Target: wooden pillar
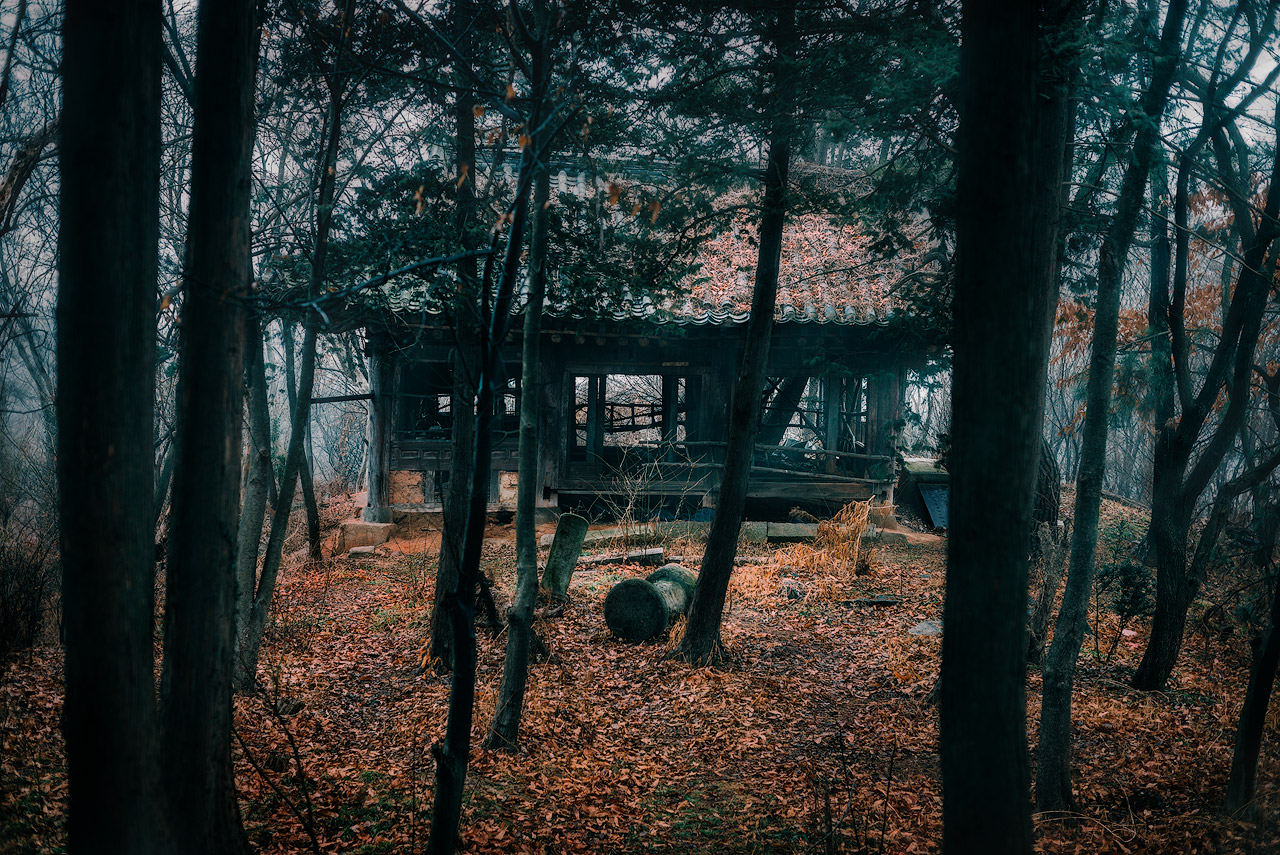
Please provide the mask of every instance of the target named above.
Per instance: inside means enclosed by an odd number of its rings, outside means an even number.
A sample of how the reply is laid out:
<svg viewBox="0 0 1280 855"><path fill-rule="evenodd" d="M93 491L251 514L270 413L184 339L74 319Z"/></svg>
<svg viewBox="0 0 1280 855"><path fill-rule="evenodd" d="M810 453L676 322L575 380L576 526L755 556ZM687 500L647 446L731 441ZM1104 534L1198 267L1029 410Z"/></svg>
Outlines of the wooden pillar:
<svg viewBox="0 0 1280 855"><path fill-rule="evenodd" d="M539 486L536 505L547 507L559 506L557 491L561 478L565 474L568 446L572 439L572 404L566 405L564 391L567 385L565 372L561 363L554 359L543 359L542 386L540 390L539 465Z"/></svg>
<svg viewBox="0 0 1280 855"><path fill-rule="evenodd" d="M667 446L664 450L665 459L671 459L673 455L672 447L677 440L678 428L679 376L674 375L662 375L660 436L662 443Z"/></svg>
<svg viewBox="0 0 1280 855"><path fill-rule="evenodd" d="M686 442L697 442L705 439L702 428L702 411L701 400L703 391L704 375L700 374L694 374L687 377L685 392L685 412ZM698 454L696 448L689 451L696 458Z"/></svg>
<svg viewBox="0 0 1280 855"><path fill-rule="evenodd" d="M727 441L728 409L735 371L727 362L720 360L713 364L711 370L705 377L703 385L703 440L720 443L711 459L723 460L724 445Z"/></svg>
<svg viewBox="0 0 1280 855"><path fill-rule="evenodd" d="M841 418L841 397L842 378L833 372L823 376L823 417L824 431L823 448L831 453L839 450ZM824 471L833 475L837 469L838 458L832 454L828 454L825 459Z"/></svg>
<svg viewBox="0 0 1280 855"><path fill-rule="evenodd" d="M360 515L365 522L391 523L391 512L389 500L393 405L395 394L395 356L378 349L371 349L369 357L369 377L371 397L368 456L368 495L367 506Z"/></svg>
<svg viewBox="0 0 1280 855"><path fill-rule="evenodd" d="M606 415L605 411L606 387L606 375L592 375L589 379L586 436L588 462L594 458L597 462L602 461L603 455Z"/></svg>
<svg viewBox="0 0 1280 855"><path fill-rule="evenodd" d="M902 373L897 366L889 366L869 378L868 399L868 453L892 457L897 454L897 439L900 431L898 424L901 418L902 392ZM872 465L869 477L886 480L892 480L896 465L891 462L887 464L877 462Z"/></svg>

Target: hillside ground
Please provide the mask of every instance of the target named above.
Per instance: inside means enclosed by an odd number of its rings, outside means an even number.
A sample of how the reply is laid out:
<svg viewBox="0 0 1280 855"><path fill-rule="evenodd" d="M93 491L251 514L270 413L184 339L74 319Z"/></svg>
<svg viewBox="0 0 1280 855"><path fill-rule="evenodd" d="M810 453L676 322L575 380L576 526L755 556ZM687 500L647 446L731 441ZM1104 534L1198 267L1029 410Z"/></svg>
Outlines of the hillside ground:
<svg viewBox="0 0 1280 855"><path fill-rule="evenodd" d="M622 644L604 626L601 603L613 583L648 571L615 563L578 570L564 614L535 624L553 655L533 668L518 752L480 748L494 704L506 638L480 634L479 697L462 828L466 852L876 852L938 852L941 827L937 708L928 698L939 667L940 636L908 633L924 621L941 622L946 541L937 542L877 546L864 576L789 555L736 569L722 637L731 657L723 668L697 668L666 659L682 628L653 644ZM237 699L237 784L251 841L263 852L411 853L425 844L434 777L430 746L443 736L449 679L422 667L437 541L429 530L391 542L368 556L291 563L284 575L262 665L266 691ZM1219 813L1246 676L1248 646L1241 629L1206 603L1198 610L1173 682L1165 693L1136 693L1126 685L1146 640L1143 618L1124 622L1100 598L1080 662L1075 707L1080 815L1035 817L1040 852L1172 853L1280 851L1280 752L1272 729L1260 767L1261 823L1236 821ZM59 722L61 663L58 647L49 644L8 665L0 686L0 854L62 852L66 790ZM509 601L514 581L514 550L510 526L491 529L483 562L501 601ZM1032 668L1027 684L1029 747L1035 749L1040 674ZM1110 504L1103 533L1140 525L1139 512ZM696 569L701 545L681 541L666 546ZM857 602L881 594L899 601L885 606ZM744 545L743 553L770 554L773 548Z"/></svg>

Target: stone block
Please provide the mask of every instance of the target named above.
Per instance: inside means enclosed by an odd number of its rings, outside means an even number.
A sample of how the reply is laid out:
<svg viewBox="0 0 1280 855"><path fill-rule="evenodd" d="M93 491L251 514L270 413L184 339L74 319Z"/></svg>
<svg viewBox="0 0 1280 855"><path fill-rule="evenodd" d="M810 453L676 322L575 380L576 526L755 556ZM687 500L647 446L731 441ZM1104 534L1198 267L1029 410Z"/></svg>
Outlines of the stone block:
<svg viewBox="0 0 1280 855"><path fill-rule="evenodd" d="M767 541L775 543L801 542L812 541L817 537L818 525L814 523L771 523L767 523Z"/></svg>
<svg viewBox="0 0 1280 855"><path fill-rule="evenodd" d="M376 546L389 540L396 530L395 524L366 522L362 520L349 520L340 524L336 553L340 554L346 552L355 547L370 546Z"/></svg>

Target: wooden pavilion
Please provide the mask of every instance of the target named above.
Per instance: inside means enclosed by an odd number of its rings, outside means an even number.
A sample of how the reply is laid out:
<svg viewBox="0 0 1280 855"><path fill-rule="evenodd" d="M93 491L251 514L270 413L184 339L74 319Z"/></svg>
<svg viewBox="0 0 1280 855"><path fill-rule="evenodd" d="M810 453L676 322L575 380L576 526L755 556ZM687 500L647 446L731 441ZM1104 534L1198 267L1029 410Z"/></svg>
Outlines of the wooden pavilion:
<svg viewBox="0 0 1280 855"><path fill-rule="evenodd" d="M722 308L656 307L646 298L586 317L553 307L544 321L540 398L539 505L548 509L575 507L602 500L616 508L686 510L715 505L727 432L729 397L740 361L747 313ZM846 305L780 306L773 329L762 422L749 489L749 500L833 508L856 498L892 502L907 373L924 368L929 352L937 350L904 317ZM368 520L389 521L401 512L439 508L450 467L453 331L444 312L417 305L393 305L399 323L369 330L372 393ZM510 376L498 407L490 493L491 506L514 506L519 398L520 326L517 322L504 344Z"/></svg>

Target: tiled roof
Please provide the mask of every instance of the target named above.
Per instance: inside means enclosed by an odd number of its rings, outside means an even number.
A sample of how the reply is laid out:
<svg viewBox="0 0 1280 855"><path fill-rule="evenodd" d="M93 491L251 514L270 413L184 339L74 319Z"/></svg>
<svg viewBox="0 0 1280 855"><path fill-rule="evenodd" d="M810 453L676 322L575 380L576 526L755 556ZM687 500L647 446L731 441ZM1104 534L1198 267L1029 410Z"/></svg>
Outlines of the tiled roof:
<svg viewBox="0 0 1280 855"><path fill-rule="evenodd" d="M619 323L635 322L652 325L695 326L744 324L750 317L750 309L738 309L730 303L712 306L689 300L679 303L668 301L655 302L647 296L639 299L626 298L614 303L598 303L589 307L567 302L549 303L544 309L549 316L572 321L605 321ZM785 304L776 307L775 321L786 323L832 324L854 326L888 323L893 313L875 311L846 302L840 306L829 302L821 304L808 303L800 306ZM415 315L441 316L447 313L447 303L422 285L410 288L387 287L381 295L394 313L403 317ZM516 308L523 309L523 301L517 301Z"/></svg>

